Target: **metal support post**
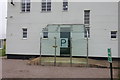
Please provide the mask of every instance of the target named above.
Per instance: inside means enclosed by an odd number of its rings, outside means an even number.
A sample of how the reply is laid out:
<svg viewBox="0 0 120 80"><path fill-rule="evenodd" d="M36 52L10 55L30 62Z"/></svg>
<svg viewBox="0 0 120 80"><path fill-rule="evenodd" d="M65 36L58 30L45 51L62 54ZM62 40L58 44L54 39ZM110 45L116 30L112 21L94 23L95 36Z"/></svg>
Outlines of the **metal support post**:
<svg viewBox="0 0 120 80"><path fill-rule="evenodd" d="M72 38L70 38L70 62L72 68Z"/></svg>
<svg viewBox="0 0 120 80"><path fill-rule="evenodd" d="M54 37L55 41L55 46L52 46L55 48L55 52L54 61L54 66L56 66L56 47L57 49L56 41L56 37Z"/></svg>
<svg viewBox="0 0 120 80"><path fill-rule="evenodd" d="M113 76L112 67L112 63L110 63L110 70L111 80L113 80Z"/></svg>
<svg viewBox="0 0 120 80"><path fill-rule="evenodd" d="M42 37L40 37L40 57L39 55L40 66L41 64L41 50L42 46L41 45L42 45L41 41L42 43L41 39L42 41Z"/></svg>

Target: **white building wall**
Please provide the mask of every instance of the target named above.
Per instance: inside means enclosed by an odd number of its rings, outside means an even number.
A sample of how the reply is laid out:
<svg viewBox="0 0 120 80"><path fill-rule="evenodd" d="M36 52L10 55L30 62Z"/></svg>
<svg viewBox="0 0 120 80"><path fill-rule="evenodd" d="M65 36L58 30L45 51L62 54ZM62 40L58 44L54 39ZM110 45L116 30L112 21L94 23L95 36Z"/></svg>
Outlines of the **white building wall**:
<svg viewBox="0 0 120 80"><path fill-rule="evenodd" d="M119 0L118 7L118 56L120 56L120 2Z"/></svg>
<svg viewBox="0 0 120 80"><path fill-rule="evenodd" d="M89 49L89 56L96 57L107 57L107 48L112 48L112 53L113 57L117 57L118 55L118 39L114 40L111 40L111 31L114 30L118 31L118 3L116 2L70 2L68 8L70 9L66 12L62 11L62 2L57 2L52 3L52 11L50 12L41 12L41 3L39 2L35 2L31 3L31 9L30 13L25 13L21 12L21 5L19 2L15 2L15 6L12 6L9 2L8 5L8 9L7 28L7 54L16 54L35 55L39 55L40 45L40 34L43 28L47 26L47 24L83 24L84 22L84 17L83 17L85 8L86 9L90 9L90 30ZM28 36L27 40L22 39L22 28L24 28L24 27L28 28ZM13 16L11 19L10 16Z"/></svg>

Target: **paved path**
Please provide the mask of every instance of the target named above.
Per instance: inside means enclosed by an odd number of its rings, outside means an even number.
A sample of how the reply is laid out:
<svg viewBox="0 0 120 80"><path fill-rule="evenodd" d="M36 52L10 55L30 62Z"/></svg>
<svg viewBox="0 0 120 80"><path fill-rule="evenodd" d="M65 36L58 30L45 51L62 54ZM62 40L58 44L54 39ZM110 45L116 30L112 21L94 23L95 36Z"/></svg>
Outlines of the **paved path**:
<svg viewBox="0 0 120 80"><path fill-rule="evenodd" d="M31 65L27 65L27 60L23 60L7 59L3 59L2 62L2 77L5 78L107 78L111 77L109 75L109 69L105 68L88 68L72 67L59 67L49 66ZM114 78L117 77L117 70L113 70L114 76Z"/></svg>

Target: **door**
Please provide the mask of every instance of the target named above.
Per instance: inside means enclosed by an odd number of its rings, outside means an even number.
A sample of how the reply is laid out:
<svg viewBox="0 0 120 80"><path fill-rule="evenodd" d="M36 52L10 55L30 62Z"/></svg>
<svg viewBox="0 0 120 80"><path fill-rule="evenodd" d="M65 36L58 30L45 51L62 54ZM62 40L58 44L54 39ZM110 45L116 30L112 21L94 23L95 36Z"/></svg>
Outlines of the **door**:
<svg viewBox="0 0 120 80"><path fill-rule="evenodd" d="M63 29L63 26L60 30L60 34L61 42L60 52L60 56L70 56L70 28L66 28L64 27Z"/></svg>

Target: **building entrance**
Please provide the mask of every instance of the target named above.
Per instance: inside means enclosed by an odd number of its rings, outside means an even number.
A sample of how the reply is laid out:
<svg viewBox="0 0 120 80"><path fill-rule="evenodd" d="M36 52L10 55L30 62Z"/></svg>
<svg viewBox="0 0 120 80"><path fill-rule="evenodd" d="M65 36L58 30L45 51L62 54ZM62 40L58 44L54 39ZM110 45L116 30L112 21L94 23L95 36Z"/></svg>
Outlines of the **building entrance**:
<svg viewBox="0 0 120 80"><path fill-rule="evenodd" d="M70 32L71 34L70 30L71 32L70 28L64 28L66 27L62 28L64 27L60 28L60 38L61 42L60 51L60 56L70 56L70 47L71 45L70 42L71 44L70 39Z"/></svg>

